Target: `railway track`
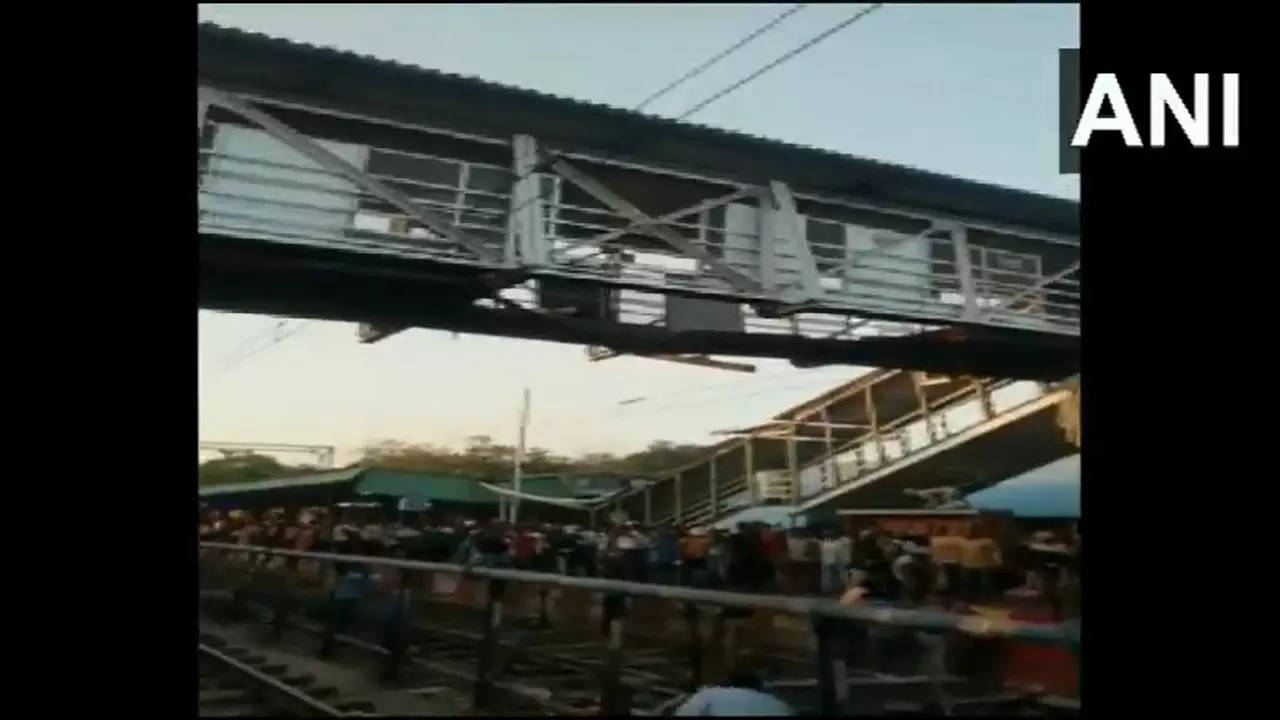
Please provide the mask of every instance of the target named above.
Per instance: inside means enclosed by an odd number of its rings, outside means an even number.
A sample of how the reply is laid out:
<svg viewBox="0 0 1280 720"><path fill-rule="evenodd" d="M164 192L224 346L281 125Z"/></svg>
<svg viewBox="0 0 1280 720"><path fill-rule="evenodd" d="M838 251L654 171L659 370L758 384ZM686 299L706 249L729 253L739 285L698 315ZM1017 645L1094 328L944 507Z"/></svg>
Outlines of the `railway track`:
<svg viewBox="0 0 1280 720"><path fill-rule="evenodd" d="M366 711L398 715L592 715L601 713L603 678L610 674L625 698L620 704L635 715L666 716L686 698L693 683L688 647L630 635L621 656L610 656L594 619L534 617L526 607L505 617L484 662L481 649L486 641L482 611L450 602L427 602L414 605L398 636L402 654L397 673L383 674L391 654L385 621L388 598L371 596L366 615L336 637L336 664L360 666L366 683L403 693L417 692L404 684L448 686L456 703L451 711L411 712L381 707ZM1046 705L1038 691L981 691L967 679L942 673L890 675L847 666L843 715L921 714L1078 716L1078 704ZM205 589L201 603L214 616L233 619L245 646L279 643L285 638L312 661L326 632L324 594L295 588L287 591L294 597L281 605L281 588L228 579L236 591ZM777 648L757 655L770 690L803 715L818 712L817 665L810 655Z"/></svg>
<svg viewBox="0 0 1280 720"><path fill-rule="evenodd" d="M490 692L480 699L486 713L541 715L582 715L599 713L603 642L587 640L531 624L513 627L499 644L496 663L490 673ZM445 682L469 698L477 682L480 636L476 633L450 626L415 624L400 674L402 682ZM686 681L680 677L681 659L659 648L634 649L620 669L620 681L632 700L633 714L651 715L688 695L682 688ZM356 629L334 635L336 663L352 663L367 666L362 672L369 677L379 677L380 667L390 653L373 634ZM283 626L300 648L318 648L326 630L322 622L297 614L284 621ZM272 625L273 612L268 606L251 600L243 602L234 625L243 630L249 626L259 633Z"/></svg>
<svg viewBox="0 0 1280 720"><path fill-rule="evenodd" d="M266 654L242 645L233 644L215 635L202 632L198 648L199 682L199 716L204 717L249 717L267 715L290 717L338 717L373 714L376 708L369 702L340 700L337 687L317 683L315 675L291 670L288 663L275 661Z"/></svg>

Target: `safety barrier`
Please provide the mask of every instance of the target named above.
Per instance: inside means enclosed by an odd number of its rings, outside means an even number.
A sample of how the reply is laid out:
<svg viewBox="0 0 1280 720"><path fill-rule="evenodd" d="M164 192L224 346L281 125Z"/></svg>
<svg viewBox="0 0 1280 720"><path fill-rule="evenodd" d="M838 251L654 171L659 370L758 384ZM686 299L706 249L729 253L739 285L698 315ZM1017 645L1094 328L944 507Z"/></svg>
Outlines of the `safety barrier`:
<svg viewBox="0 0 1280 720"><path fill-rule="evenodd" d="M1081 626L1076 622L1059 625L1037 625L995 618L958 615L941 611L840 604L834 600L725 591L497 568L477 567L394 558L298 551L215 542L200 542L203 549L351 564L413 572L443 573L487 581L484 625L480 644L479 667L475 679L475 701L480 707L493 687L494 657L498 644L506 585L511 582L580 589L602 593L602 627L607 629L606 655L602 677L601 710L606 714L625 712L619 675L627 597L651 597L683 602L693 637L697 637L698 604L749 610L769 610L808 618L816 635L819 706L823 714L833 714L848 698L849 683L844 653L839 652L840 628L843 623L889 626L944 633L955 633L982 638L1004 638L1019 642L1066 646L1078 652ZM388 673L393 676L405 657L406 644L401 638L407 613L401 612L387 629ZM701 648L693 643L690 660L695 685L701 683ZM408 583L400 583L398 605L408 606Z"/></svg>

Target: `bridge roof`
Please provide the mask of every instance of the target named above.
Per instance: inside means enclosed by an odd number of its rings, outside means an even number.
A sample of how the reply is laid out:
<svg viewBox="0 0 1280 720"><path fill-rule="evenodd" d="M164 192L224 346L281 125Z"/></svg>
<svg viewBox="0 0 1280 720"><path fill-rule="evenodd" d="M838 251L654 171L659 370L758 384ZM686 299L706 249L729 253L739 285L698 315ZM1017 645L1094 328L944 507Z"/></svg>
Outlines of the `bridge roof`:
<svg viewBox="0 0 1280 720"><path fill-rule="evenodd" d="M698 124L679 121L366 56L205 23L198 27L199 80L225 89L386 119L503 139L525 132L551 147L743 182L758 182L763 178L785 181L802 191L1070 236L1079 235L1079 206L1076 202Z"/></svg>

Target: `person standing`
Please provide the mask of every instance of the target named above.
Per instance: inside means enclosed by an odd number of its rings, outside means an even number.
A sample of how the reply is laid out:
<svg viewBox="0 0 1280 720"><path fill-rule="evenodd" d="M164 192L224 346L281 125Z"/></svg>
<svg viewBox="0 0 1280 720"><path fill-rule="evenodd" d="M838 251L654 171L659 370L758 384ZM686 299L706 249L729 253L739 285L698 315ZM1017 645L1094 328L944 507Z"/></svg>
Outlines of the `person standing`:
<svg viewBox="0 0 1280 720"><path fill-rule="evenodd" d="M806 590L806 584L804 571L806 562L806 540L803 536L803 531L798 528L792 528L787 534L786 539L788 558L788 568L790 572L788 587L790 593L803 594Z"/></svg>
<svg viewBox="0 0 1280 720"><path fill-rule="evenodd" d="M773 591L786 592L787 554L786 539L779 526L765 527L761 529L761 543L765 558L769 565L767 583Z"/></svg>
<svg viewBox="0 0 1280 720"><path fill-rule="evenodd" d="M822 574L822 594L827 595L835 594L842 589L846 578L851 561L851 544L849 538L838 532L829 532L822 541L821 550Z"/></svg>
<svg viewBox="0 0 1280 720"><path fill-rule="evenodd" d="M691 529L682 537L680 542L682 567L684 576L682 580L682 584L698 586L706 584L707 566L707 558L711 544L711 540L705 528L697 527Z"/></svg>
<svg viewBox="0 0 1280 720"><path fill-rule="evenodd" d="M676 584L677 576L679 557L679 539L673 527L668 524L664 524L655 535L653 543L653 550L655 581L662 584Z"/></svg>

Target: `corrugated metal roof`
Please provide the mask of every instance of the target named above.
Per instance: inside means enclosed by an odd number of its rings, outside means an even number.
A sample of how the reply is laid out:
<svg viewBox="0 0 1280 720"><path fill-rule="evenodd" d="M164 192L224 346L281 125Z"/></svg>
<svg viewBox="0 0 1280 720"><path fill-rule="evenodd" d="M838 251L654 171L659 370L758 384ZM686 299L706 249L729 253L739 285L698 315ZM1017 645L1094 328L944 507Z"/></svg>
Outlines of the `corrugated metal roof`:
<svg viewBox="0 0 1280 720"><path fill-rule="evenodd" d="M355 493L363 495L379 495L391 497L406 497L423 498L436 502L495 503L499 500L496 494L482 487L477 480L467 477L442 474L422 473L372 468L364 470L355 488Z"/></svg>
<svg viewBox="0 0 1280 720"><path fill-rule="evenodd" d="M361 474L362 468L351 468L343 470L317 473L300 476L288 477L241 483L231 483L206 486L199 489L199 497L212 497L265 491L286 488L339 484L355 480Z"/></svg>
<svg viewBox="0 0 1280 720"><path fill-rule="evenodd" d="M1080 234L1079 206L1076 202L703 125L679 121L353 53L202 22L198 30L199 77L203 80L304 101L308 99L350 111L364 110L383 118L434 125L502 138L522 131L561 147L746 181L758 181L763 177L787 181L798 189L1070 235Z"/></svg>

